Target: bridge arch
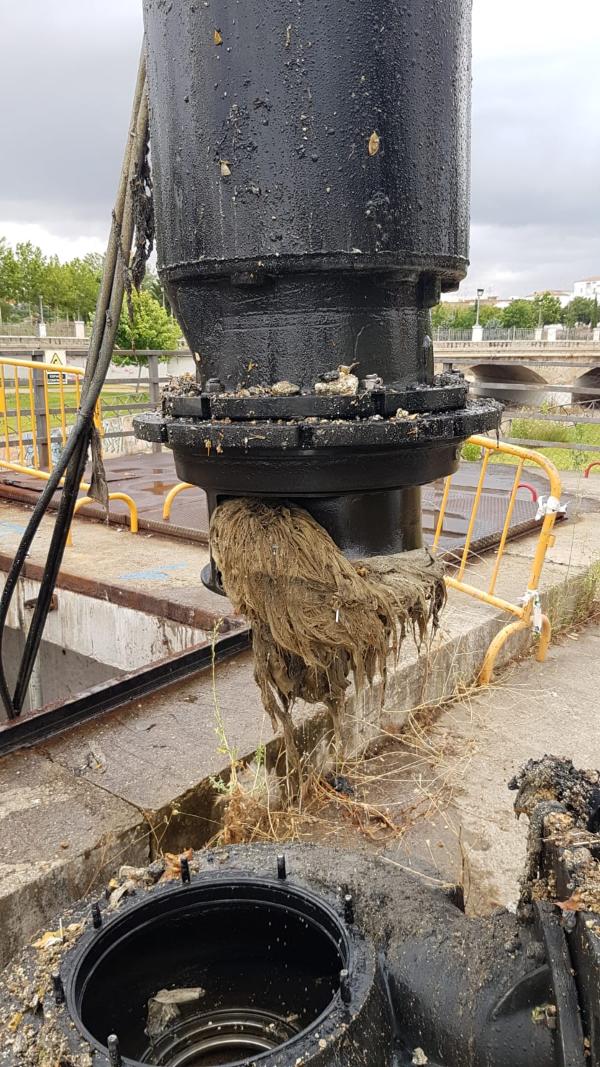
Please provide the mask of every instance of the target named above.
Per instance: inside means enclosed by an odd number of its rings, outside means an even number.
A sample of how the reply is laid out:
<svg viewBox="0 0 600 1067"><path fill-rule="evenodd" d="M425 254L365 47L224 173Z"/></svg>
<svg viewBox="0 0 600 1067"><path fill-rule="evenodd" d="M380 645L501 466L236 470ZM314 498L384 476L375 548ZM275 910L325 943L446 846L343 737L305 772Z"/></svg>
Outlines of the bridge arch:
<svg viewBox="0 0 600 1067"><path fill-rule="evenodd" d="M476 396L491 396L507 404L523 405L532 404L539 405L548 395L548 382L538 373L529 367L514 363L502 363L494 362L474 364L468 369L473 379L472 393ZM520 389L512 391L508 389L494 389L494 383L530 385L532 389Z"/></svg>
<svg viewBox="0 0 600 1067"><path fill-rule="evenodd" d="M584 404L587 406L600 407L600 396L586 392L586 387L596 389L600 389L600 366L592 368L581 375L573 382L573 403Z"/></svg>

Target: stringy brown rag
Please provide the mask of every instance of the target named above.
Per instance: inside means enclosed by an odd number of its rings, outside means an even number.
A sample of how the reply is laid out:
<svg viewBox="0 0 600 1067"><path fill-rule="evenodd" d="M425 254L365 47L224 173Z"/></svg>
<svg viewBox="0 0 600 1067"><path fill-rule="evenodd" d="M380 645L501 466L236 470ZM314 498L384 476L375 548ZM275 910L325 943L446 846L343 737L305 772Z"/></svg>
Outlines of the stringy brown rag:
<svg viewBox="0 0 600 1067"><path fill-rule="evenodd" d="M435 630L446 596L442 565L425 550L352 562L346 559L327 532L304 510L296 506L241 497L221 504L213 514L210 530L211 549L226 592L236 612L245 616L252 628L256 681L275 730L281 723L289 755L297 759L291 714L295 699L325 704L330 710L338 737L350 676L360 692L379 672L385 685L388 654L396 655L408 631L420 645L430 624Z"/></svg>

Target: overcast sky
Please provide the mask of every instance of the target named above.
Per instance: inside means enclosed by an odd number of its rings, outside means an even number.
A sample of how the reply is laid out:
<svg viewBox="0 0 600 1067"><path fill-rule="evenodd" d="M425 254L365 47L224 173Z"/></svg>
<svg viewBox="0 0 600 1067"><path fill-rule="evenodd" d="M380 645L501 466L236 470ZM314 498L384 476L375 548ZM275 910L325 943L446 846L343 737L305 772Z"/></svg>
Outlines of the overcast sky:
<svg viewBox="0 0 600 1067"><path fill-rule="evenodd" d="M541 288L570 288L575 279L600 272L600 0L474 0L474 70L471 270L461 290L469 296L479 285L500 296L520 295ZM63 258L104 247L131 98L141 36L141 0L0 0L0 232L12 242L29 239Z"/></svg>

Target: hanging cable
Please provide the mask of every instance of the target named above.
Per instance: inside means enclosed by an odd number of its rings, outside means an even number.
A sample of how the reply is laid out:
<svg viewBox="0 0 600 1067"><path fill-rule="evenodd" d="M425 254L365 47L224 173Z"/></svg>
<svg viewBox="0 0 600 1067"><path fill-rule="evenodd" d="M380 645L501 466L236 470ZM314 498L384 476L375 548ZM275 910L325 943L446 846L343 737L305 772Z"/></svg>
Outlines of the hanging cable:
<svg viewBox="0 0 600 1067"><path fill-rule="evenodd" d="M129 269L135 226L135 191L145 170L148 140L148 110L145 55L142 49L135 91L131 120L114 210L83 383L80 407L73 428L30 518L13 560L0 601L0 696L10 720L17 717L22 708L47 617L70 526L90 443L94 434L94 414L112 357L125 289L129 282ZM9 608L30 548L43 518L64 475L65 481L34 613L29 628L13 697L9 689L2 658L3 639Z"/></svg>

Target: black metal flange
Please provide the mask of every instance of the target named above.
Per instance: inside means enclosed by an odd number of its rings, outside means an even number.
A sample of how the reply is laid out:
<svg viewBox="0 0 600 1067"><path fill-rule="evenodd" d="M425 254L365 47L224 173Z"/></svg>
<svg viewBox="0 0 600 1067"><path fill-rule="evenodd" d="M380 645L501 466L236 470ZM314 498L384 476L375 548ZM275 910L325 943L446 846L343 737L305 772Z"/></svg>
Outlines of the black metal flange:
<svg viewBox="0 0 600 1067"><path fill-rule="evenodd" d="M165 443L176 450L218 458L225 449L246 452L275 450L283 452L329 448L397 448L408 444L412 446L421 441L445 443L453 439L465 439L469 436L498 426L503 406L492 400L471 400L461 408L419 415L397 414L387 417L379 415L330 418L326 417L293 421L289 418L280 420L257 418L250 420L233 421L227 417L207 419L190 416L184 417L164 416L153 413L141 414L134 419L135 435L142 440ZM181 401L189 406L194 400Z"/></svg>
<svg viewBox="0 0 600 1067"><path fill-rule="evenodd" d="M389 1067L393 1028L383 975L374 946L348 921L348 908L288 878L284 856L278 856L270 877L237 872L211 872L191 877L185 886L158 886L139 900L125 904L108 922L87 932L62 966L69 1015L99 1065L170 1067L182 1063L260 1064L265 1067L291 1067L296 1063L360 1067L367 1063L376 1067ZM149 1003L158 989L196 988L199 995L168 1020L162 1031L149 1031ZM372 1034L379 1037L379 1048L372 1048Z"/></svg>
<svg viewBox="0 0 600 1067"><path fill-rule="evenodd" d="M431 383L406 386L393 384L364 390L356 395L324 395L307 390L286 396L275 395L268 387L245 390L243 395L206 389L197 396L166 395L163 406L164 413L172 417L242 421L255 420L301 420L307 418L336 419L366 419L376 416L393 416L399 411L422 414L461 409L467 401L468 387L462 375L437 375Z"/></svg>

